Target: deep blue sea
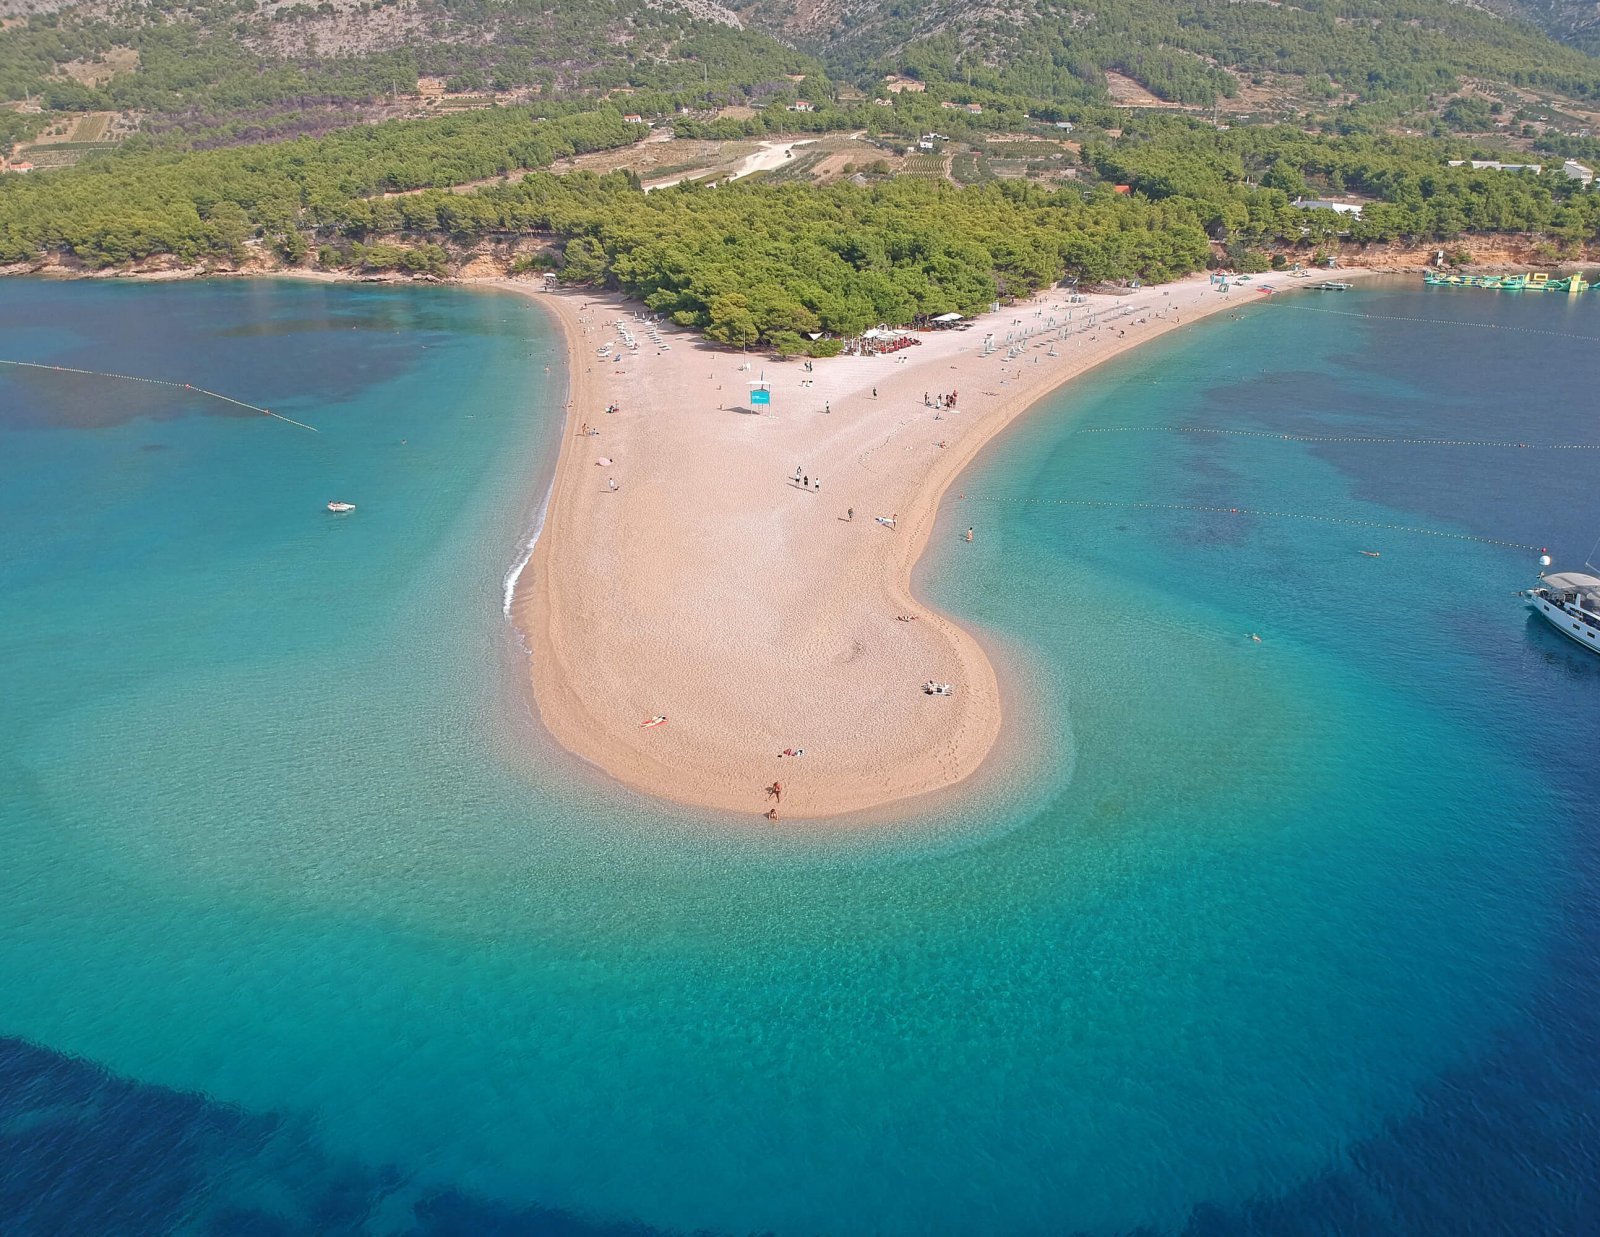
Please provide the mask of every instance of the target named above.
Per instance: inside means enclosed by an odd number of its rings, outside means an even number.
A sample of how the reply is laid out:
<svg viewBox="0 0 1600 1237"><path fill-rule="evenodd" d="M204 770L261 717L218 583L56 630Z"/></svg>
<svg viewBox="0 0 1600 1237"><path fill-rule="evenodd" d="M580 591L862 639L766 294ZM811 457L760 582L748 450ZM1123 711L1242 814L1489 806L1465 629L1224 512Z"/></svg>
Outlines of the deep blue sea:
<svg viewBox="0 0 1600 1237"><path fill-rule="evenodd" d="M901 825L754 831L659 808L577 769L537 728L501 592L540 516L566 390L556 339L532 303L486 292L259 282L141 286L0 281L0 358L193 383L307 422L315 433L177 388L0 365L0 1233L59 1234L1294 1234L1560 1234L1600 1227L1600 662L1531 619L1514 594L1534 577L1536 546L1576 568L1600 532L1600 379L1600 299L1384 286L1249 305L1159 341L1061 391L997 441L952 492L921 577L929 596L984 633L1015 692L1020 759Z"/></svg>

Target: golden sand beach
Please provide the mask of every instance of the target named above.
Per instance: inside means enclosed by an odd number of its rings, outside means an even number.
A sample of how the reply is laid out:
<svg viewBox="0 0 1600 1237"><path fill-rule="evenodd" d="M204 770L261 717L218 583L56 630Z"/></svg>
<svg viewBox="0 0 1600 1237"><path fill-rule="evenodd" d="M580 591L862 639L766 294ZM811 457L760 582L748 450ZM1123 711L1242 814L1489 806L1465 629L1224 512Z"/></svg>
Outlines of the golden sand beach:
<svg viewBox="0 0 1600 1237"><path fill-rule="evenodd" d="M625 784L682 804L781 820L842 815L941 791L972 775L997 742L1004 704L994 668L973 635L911 595L910 578L953 482L989 439L1053 388L1122 352L1208 315L1271 307L1247 284L1219 294L1203 276L1070 304L1060 290L976 319L968 329L916 333L919 344L882 356L783 361L710 345L682 330L661 326L657 344L632 303L580 291L543 292L513 280L496 284L531 295L558 318L569 344L570 402L545 525L512 610L528 641L538 712L560 744ZM985 357L985 337L1036 330L1016 360L1005 345ZM766 378L771 405L752 405L751 383ZM969 521L958 518L943 533L964 541ZM923 692L929 680L952 685L948 696ZM1314 282L1275 278L1280 291ZM781 782L781 804L767 789Z"/></svg>

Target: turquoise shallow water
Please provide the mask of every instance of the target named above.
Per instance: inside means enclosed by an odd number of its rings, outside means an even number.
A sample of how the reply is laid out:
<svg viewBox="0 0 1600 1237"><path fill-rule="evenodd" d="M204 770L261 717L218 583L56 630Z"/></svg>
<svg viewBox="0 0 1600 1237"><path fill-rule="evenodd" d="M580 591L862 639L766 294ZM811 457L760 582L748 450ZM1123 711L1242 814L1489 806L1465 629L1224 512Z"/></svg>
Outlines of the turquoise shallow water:
<svg viewBox="0 0 1600 1237"><path fill-rule="evenodd" d="M756 834L654 807L575 771L531 723L515 636L499 613L502 583L536 519L563 388L551 335L531 304L459 291L263 283L144 287L0 283L5 356L195 382L318 425L318 435L165 390L0 370L0 845L0 1208L10 1231L565 1232L618 1223L737 1232L1501 1231L1559 1229L1593 1203L1592 874L1580 803L1593 768L1600 669L1527 622L1510 594L1533 573L1529 552L1371 527L1177 509L1218 506L1324 515L1551 546L1573 564L1600 530L1570 499L1593 484L1593 453L1291 441L1286 435L1592 440L1593 305L1394 288L1264 307L1152 346L1051 400L988 451L952 498L923 573L933 597L991 634L1021 693L1030 759L900 826ZM1168 432L1179 426L1260 431L1263 437ZM350 520L320 511L335 496L361 504Z"/></svg>

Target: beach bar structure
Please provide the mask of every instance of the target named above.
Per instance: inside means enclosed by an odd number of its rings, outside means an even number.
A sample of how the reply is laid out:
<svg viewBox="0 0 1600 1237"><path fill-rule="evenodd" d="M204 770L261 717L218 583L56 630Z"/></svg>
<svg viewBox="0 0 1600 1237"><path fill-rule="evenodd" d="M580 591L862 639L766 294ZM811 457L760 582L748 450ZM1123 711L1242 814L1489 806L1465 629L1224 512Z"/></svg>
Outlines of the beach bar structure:
<svg viewBox="0 0 1600 1237"><path fill-rule="evenodd" d="M876 355L898 351L922 343L910 331L880 326L863 332L860 336L846 344L845 351L853 355Z"/></svg>

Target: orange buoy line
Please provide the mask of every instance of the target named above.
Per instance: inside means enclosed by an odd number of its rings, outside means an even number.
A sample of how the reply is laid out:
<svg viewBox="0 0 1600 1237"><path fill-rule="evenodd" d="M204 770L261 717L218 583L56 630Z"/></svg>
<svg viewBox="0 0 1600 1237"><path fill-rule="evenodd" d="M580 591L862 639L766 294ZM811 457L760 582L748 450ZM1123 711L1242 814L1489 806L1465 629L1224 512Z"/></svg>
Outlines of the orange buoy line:
<svg viewBox="0 0 1600 1237"><path fill-rule="evenodd" d="M319 432L315 427L227 395L189 384L144 377L23 361L0 359L0 365L35 369L50 372L66 373L162 386L184 391L214 399L248 409L312 432Z"/></svg>
<svg viewBox="0 0 1600 1237"><path fill-rule="evenodd" d="M975 497L966 501L1000 504L1057 505L1115 510L1132 509L1183 511L1309 521L1393 531L1474 542L1522 550L1540 550L1537 546L1458 532L1313 513L1274 511L1237 507L1149 502L1122 502L1102 500L997 498Z"/></svg>

